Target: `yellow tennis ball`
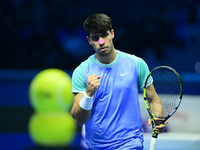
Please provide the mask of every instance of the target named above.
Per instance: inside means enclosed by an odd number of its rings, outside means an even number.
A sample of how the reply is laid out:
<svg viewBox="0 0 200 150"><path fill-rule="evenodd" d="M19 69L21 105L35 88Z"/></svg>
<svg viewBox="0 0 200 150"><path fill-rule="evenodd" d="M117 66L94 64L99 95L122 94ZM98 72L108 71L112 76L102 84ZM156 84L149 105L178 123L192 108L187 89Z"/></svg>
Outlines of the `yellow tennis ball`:
<svg viewBox="0 0 200 150"><path fill-rule="evenodd" d="M32 105L35 110L40 112L42 111L63 110L68 111L71 107L73 99L73 94L71 93L72 87L71 77L65 72L61 70L57 69L47 69L40 72L35 76L30 85L29 90L29 98Z"/></svg>
<svg viewBox="0 0 200 150"><path fill-rule="evenodd" d="M57 112L44 112L36 113L32 115L29 121L29 133L31 138L37 145L45 147L64 147L69 145L73 140L75 136L76 132L76 125L74 121L74 120L69 113L69 112L61 112L55 111Z"/></svg>

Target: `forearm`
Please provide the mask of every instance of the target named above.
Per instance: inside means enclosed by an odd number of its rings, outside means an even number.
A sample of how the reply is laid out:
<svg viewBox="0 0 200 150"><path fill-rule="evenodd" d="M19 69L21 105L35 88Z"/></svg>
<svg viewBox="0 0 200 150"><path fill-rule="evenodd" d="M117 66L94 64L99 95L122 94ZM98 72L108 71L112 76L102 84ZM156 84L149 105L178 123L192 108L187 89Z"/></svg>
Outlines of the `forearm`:
<svg viewBox="0 0 200 150"><path fill-rule="evenodd" d="M89 98L88 100L84 93L82 94L83 93L79 93L74 96L73 106L71 110L71 114L73 118L74 118L77 124L81 126L87 122L87 121L90 117L91 111L93 100L93 98Z"/></svg>
<svg viewBox="0 0 200 150"><path fill-rule="evenodd" d="M152 103L150 105L151 109L152 107L152 111L156 116L160 117L163 117L163 107L162 102L158 95L156 94L153 98Z"/></svg>
<svg viewBox="0 0 200 150"><path fill-rule="evenodd" d="M147 89L147 96L149 100L149 105L150 103L151 110L156 116L161 117L163 116L163 107L162 102L160 98L155 90L154 86L153 85L152 83Z"/></svg>
<svg viewBox="0 0 200 150"><path fill-rule="evenodd" d="M91 110L85 110L83 109L78 105L75 106L74 105L71 111L71 114L73 118L74 118L76 123L77 123L77 125L81 126L86 123L89 118L90 118Z"/></svg>

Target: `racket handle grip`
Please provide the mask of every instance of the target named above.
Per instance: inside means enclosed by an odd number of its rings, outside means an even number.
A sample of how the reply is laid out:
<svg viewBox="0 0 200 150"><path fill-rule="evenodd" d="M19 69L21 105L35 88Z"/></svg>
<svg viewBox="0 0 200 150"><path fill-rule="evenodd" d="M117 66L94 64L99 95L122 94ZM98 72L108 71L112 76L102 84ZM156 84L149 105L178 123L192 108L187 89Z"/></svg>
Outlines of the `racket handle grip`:
<svg viewBox="0 0 200 150"><path fill-rule="evenodd" d="M156 150L157 138L153 137L152 136L150 146L149 150Z"/></svg>

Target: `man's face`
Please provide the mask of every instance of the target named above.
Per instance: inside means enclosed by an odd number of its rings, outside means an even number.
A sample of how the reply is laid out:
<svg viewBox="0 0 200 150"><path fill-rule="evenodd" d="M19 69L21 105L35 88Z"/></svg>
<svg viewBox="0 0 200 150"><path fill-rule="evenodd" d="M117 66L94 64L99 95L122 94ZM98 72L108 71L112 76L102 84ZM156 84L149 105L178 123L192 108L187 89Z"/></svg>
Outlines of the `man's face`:
<svg viewBox="0 0 200 150"><path fill-rule="evenodd" d="M110 33L110 31L108 31L104 33L96 33L94 34L92 33L91 32L89 37L87 37L88 41L93 47L93 48L99 56L107 56L112 51L114 47L113 44L114 32L112 29Z"/></svg>

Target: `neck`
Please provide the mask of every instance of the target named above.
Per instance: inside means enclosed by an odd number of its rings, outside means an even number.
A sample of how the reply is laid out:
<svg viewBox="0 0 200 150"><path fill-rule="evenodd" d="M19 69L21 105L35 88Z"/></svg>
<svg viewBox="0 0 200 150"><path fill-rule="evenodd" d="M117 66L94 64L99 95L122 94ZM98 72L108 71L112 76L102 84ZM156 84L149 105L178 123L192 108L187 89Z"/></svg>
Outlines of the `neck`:
<svg viewBox="0 0 200 150"><path fill-rule="evenodd" d="M96 53L96 59L103 64L108 64L112 63L115 59L117 55L117 51L113 48L111 52L107 55L105 56L101 56Z"/></svg>

